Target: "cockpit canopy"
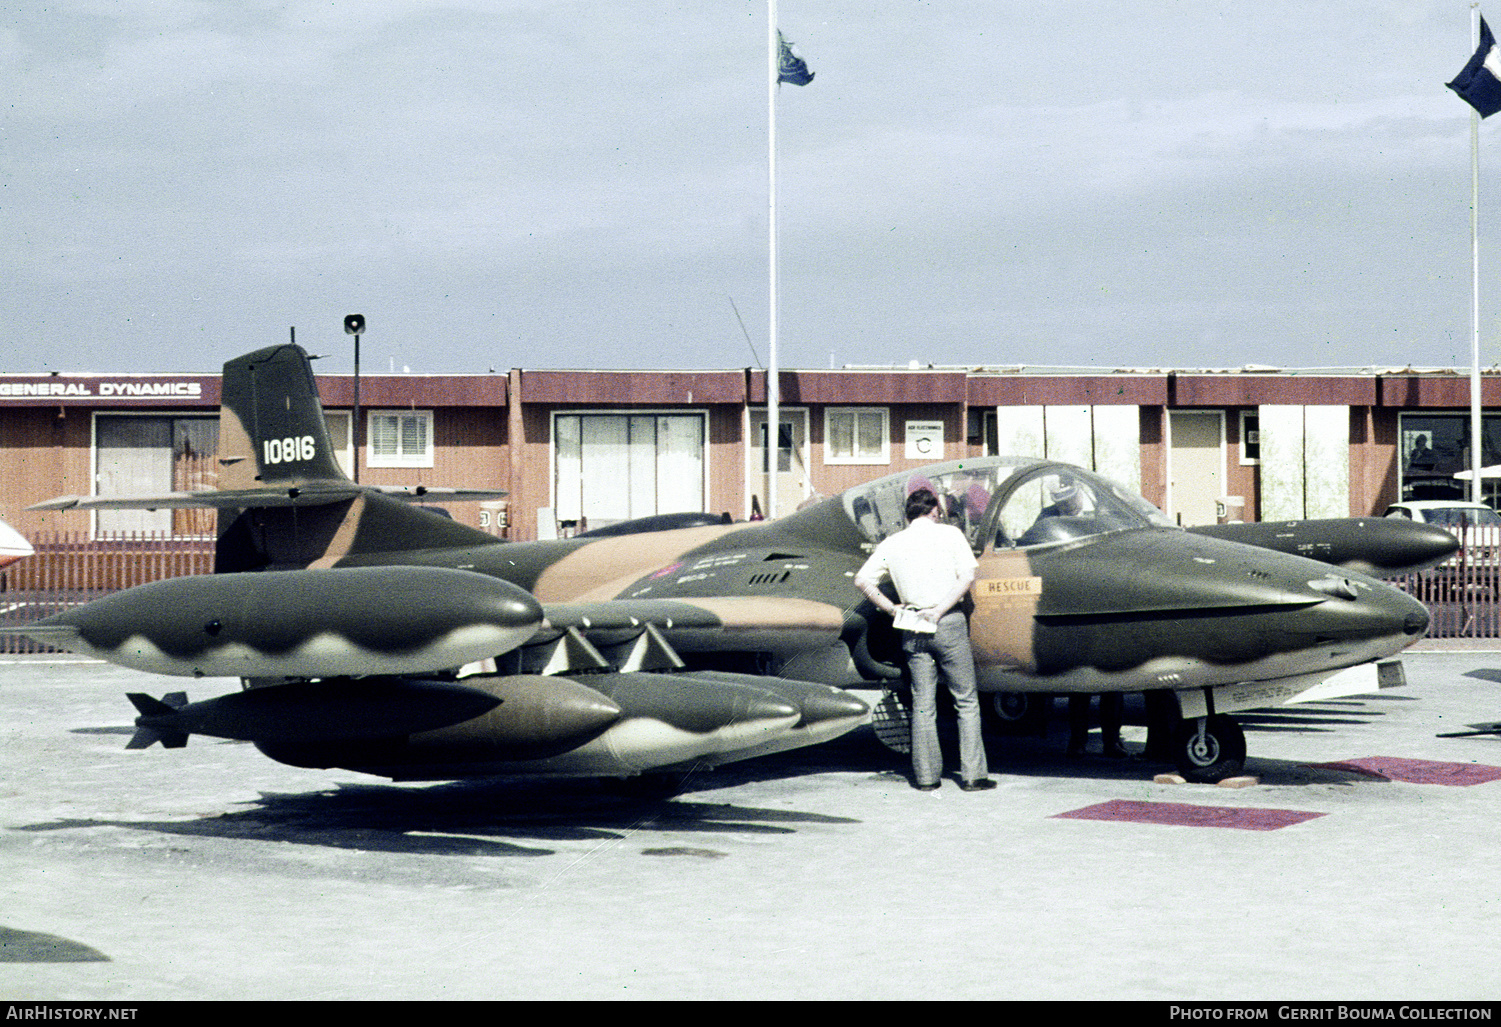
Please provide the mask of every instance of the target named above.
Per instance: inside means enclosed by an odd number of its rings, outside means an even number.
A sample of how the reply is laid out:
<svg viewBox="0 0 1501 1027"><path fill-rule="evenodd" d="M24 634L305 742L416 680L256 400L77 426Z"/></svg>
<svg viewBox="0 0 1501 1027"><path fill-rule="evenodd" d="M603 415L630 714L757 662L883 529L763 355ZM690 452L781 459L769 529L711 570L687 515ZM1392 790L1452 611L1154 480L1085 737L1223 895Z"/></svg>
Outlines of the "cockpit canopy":
<svg viewBox="0 0 1501 1027"><path fill-rule="evenodd" d="M939 464L886 477L846 491L843 498L846 512L872 544L906 527L905 508L907 496L921 488L928 488L938 497L945 520L961 529L977 554L988 549L1024 548L1066 542L1104 533L1152 526L1173 527L1172 521L1143 498L1092 472L1074 466L1033 459L996 457Z"/></svg>

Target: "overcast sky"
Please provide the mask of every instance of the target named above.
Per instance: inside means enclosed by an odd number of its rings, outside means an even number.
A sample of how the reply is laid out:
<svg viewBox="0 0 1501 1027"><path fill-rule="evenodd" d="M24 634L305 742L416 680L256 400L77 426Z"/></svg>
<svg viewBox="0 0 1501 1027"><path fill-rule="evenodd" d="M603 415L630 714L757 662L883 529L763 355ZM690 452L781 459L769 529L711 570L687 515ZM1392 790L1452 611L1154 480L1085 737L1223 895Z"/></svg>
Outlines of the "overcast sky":
<svg viewBox="0 0 1501 1027"><path fill-rule="evenodd" d="M528 368L754 367L768 359L766 5L750 0L311 0L301 3L213 0L51 0L0 9L0 371L214 371L227 357L287 339L289 326L329 373L351 368L342 315L365 313L364 371L463 372ZM818 77L779 90L780 364L786 368L898 363L1184 367L1388 365L1469 366L1469 108L1444 87L1472 53L1468 0L1117 0L1091 4L1053 0L778 0L781 28ZM1501 116L1481 125L1482 275L1483 363L1501 360Z"/></svg>

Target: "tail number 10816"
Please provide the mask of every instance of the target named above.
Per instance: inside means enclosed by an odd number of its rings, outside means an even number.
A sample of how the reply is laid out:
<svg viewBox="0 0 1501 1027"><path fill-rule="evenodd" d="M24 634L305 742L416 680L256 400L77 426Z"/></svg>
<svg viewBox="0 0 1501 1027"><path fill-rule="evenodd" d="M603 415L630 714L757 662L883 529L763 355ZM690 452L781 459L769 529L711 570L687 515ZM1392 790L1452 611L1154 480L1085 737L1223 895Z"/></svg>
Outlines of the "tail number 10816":
<svg viewBox="0 0 1501 1027"><path fill-rule="evenodd" d="M312 460L315 455L315 441L313 436L306 436L263 440L263 463L267 465Z"/></svg>

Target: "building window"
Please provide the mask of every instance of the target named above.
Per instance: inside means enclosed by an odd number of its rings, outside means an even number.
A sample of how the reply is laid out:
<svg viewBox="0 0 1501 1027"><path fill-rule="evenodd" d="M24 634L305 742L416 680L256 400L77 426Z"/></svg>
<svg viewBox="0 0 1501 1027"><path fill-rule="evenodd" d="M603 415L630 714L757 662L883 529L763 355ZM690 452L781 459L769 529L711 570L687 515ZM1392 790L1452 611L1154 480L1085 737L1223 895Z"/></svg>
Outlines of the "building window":
<svg viewBox="0 0 1501 1027"><path fill-rule="evenodd" d="M858 408L830 407L825 409L825 464L889 464L889 441L888 410L884 408Z"/></svg>
<svg viewBox="0 0 1501 1027"><path fill-rule="evenodd" d="M1240 429L1240 451L1239 464L1243 466L1260 464L1259 445L1259 411L1244 410L1239 413Z"/></svg>
<svg viewBox="0 0 1501 1027"><path fill-rule="evenodd" d="M705 511L706 419L702 413L677 414L640 413L618 414L561 413L554 416L554 512L561 531L603 527L623 520L668 513Z"/></svg>
<svg viewBox="0 0 1501 1027"><path fill-rule="evenodd" d="M371 411L368 418L367 453L368 467L433 467L433 453L432 411Z"/></svg>
<svg viewBox="0 0 1501 1027"><path fill-rule="evenodd" d="M1455 478L1456 473L1470 470L1470 418L1464 413L1402 414L1399 418L1399 494L1402 500L1468 500L1470 480ZM1482 416L1482 468L1492 468L1501 461L1501 417ZM1501 500L1501 480L1485 477L1483 481L1483 501L1495 506Z"/></svg>
<svg viewBox="0 0 1501 1027"><path fill-rule="evenodd" d="M218 483L218 419L214 416L187 417L123 414L96 414L94 421L95 495L146 496L216 488ZM96 510L95 529L98 534L144 533L180 536L214 536L216 529L216 512L211 509L162 509L154 510Z"/></svg>
<svg viewBox="0 0 1501 1027"><path fill-rule="evenodd" d="M349 411L325 410L325 418L337 464L346 477L352 477L353 457L351 435L351 427L352 416Z"/></svg>

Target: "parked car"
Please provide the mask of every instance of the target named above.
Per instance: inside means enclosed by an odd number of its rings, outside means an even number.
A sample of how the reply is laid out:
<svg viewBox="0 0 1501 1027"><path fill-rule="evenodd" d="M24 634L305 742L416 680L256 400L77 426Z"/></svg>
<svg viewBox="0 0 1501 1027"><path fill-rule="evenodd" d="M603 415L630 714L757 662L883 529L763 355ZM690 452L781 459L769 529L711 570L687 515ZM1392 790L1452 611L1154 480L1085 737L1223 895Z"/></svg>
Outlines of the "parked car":
<svg viewBox="0 0 1501 1027"><path fill-rule="evenodd" d="M1482 601L1492 607L1490 615L1494 616L1494 604L1501 591L1501 513L1482 503L1456 500L1414 500L1394 504L1387 509L1384 516L1408 518L1444 528L1459 538L1461 548L1455 555L1437 567L1420 575L1419 598L1426 603Z"/></svg>
<svg viewBox="0 0 1501 1027"><path fill-rule="evenodd" d="M1501 514L1483 503L1452 500L1421 500L1403 502L1389 506L1383 515L1389 517L1402 517L1447 528L1494 527L1501 528Z"/></svg>

